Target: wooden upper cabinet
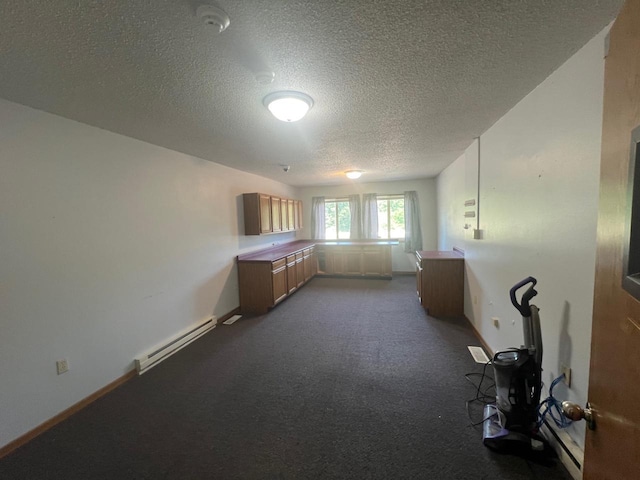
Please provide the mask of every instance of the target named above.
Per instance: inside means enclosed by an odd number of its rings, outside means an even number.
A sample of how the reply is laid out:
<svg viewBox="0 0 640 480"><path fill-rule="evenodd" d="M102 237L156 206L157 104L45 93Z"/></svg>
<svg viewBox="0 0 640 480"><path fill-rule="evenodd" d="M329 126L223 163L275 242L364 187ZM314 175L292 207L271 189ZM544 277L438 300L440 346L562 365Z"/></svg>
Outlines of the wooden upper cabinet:
<svg viewBox="0 0 640 480"><path fill-rule="evenodd" d="M271 208L272 228L272 232L282 232L281 215L281 198L277 197L271 197Z"/></svg>
<svg viewBox="0 0 640 480"><path fill-rule="evenodd" d="M295 201L291 199L287 199L287 203L288 219L289 230L296 230L298 229L295 222L295 211L294 209Z"/></svg>
<svg viewBox="0 0 640 480"><path fill-rule="evenodd" d="M301 213L302 203L301 201L284 198L258 193L243 193L245 235L257 235L286 232L301 229Z"/></svg>
<svg viewBox="0 0 640 480"><path fill-rule="evenodd" d="M288 231L293 229L293 227L289 226L288 217L288 200L282 197L281 202L281 223L282 231Z"/></svg>
<svg viewBox="0 0 640 480"><path fill-rule="evenodd" d="M298 200L294 200L294 219L295 229L298 230L302 228L302 223L301 212L302 202Z"/></svg>
<svg viewBox="0 0 640 480"><path fill-rule="evenodd" d="M245 235L258 235L272 232L271 215L271 196L254 193L252 194L243 194L244 213Z"/></svg>
<svg viewBox="0 0 640 480"><path fill-rule="evenodd" d="M271 201L271 197L269 196L260 194L259 198L260 230L260 234L267 233L272 233Z"/></svg>

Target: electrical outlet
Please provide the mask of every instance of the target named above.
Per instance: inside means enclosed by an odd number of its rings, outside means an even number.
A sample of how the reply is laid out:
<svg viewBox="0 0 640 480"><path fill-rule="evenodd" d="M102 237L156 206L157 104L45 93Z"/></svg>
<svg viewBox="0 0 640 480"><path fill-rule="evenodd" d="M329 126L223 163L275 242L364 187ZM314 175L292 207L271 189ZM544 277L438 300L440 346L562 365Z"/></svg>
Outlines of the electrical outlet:
<svg viewBox="0 0 640 480"><path fill-rule="evenodd" d="M493 317L490 319L492 319L494 327L499 328L500 324L500 319L497 317Z"/></svg>
<svg viewBox="0 0 640 480"><path fill-rule="evenodd" d="M69 369L68 361L65 359L60 360L56 361L57 374L60 375L68 371Z"/></svg>
<svg viewBox="0 0 640 480"><path fill-rule="evenodd" d="M478 301L477 295L474 295L473 300L474 305L477 305Z"/></svg>
<svg viewBox="0 0 640 480"><path fill-rule="evenodd" d="M563 365L561 367L561 371L564 375L564 382L569 388L571 385L571 368L567 366Z"/></svg>

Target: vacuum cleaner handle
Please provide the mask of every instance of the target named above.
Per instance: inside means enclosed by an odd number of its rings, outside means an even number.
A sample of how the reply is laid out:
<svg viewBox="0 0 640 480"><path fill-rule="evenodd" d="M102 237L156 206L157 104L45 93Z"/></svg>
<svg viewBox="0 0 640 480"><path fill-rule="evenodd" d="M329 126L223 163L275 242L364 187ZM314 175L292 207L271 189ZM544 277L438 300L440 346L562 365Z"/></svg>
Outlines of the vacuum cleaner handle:
<svg viewBox="0 0 640 480"><path fill-rule="evenodd" d="M512 287L510 291L510 296L513 306L520 312L523 317L531 317L531 310L529 302L538 292L534 288L537 282L537 280L533 277L529 276ZM522 296L520 305L517 301L516 296L517 290L530 283L532 284L525 292Z"/></svg>

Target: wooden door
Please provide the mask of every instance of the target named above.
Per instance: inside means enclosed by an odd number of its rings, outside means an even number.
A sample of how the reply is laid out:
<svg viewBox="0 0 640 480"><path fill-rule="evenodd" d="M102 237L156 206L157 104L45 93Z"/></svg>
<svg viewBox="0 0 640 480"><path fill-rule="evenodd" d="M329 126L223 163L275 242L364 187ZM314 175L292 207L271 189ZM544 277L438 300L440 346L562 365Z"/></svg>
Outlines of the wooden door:
<svg viewBox="0 0 640 480"><path fill-rule="evenodd" d="M387 249L390 247L382 246L369 246L363 248L363 254L362 258L363 264L363 274L371 276L387 276L391 274L387 266Z"/></svg>
<svg viewBox="0 0 640 480"><path fill-rule="evenodd" d="M464 315L464 262L462 258L456 259L429 258L422 260L422 278L421 282L422 292L422 305L427 309L430 316L437 317L456 317Z"/></svg>
<svg viewBox="0 0 640 480"><path fill-rule="evenodd" d="M293 208L294 220L294 228L295 230L299 230L300 228L298 210L299 201L298 200L294 200Z"/></svg>
<svg viewBox="0 0 640 480"><path fill-rule="evenodd" d="M287 257L287 279L288 293L295 291L298 285L297 278L296 261L295 254Z"/></svg>
<svg viewBox="0 0 640 480"><path fill-rule="evenodd" d="M312 276L312 264L311 249L305 249L304 252L303 260L304 268L304 278L305 282L309 280Z"/></svg>
<svg viewBox="0 0 640 480"><path fill-rule="evenodd" d="M293 228L289 228L288 217L287 199L282 198L284 199L281 199L281 216L280 214L281 222L281 228L283 232L285 232Z"/></svg>
<svg viewBox="0 0 640 480"><path fill-rule="evenodd" d="M310 259L311 265L311 276L313 277L317 274L318 270L318 261L317 256L314 249L312 247Z"/></svg>
<svg viewBox="0 0 640 480"><path fill-rule="evenodd" d="M272 231L271 210L271 197L267 195L260 194L259 197L260 223L260 233L269 233Z"/></svg>
<svg viewBox="0 0 640 480"><path fill-rule="evenodd" d="M283 260L282 262L277 264L274 261L272 272L272 290L273 304L276 304L287 296L288 289L287 288L287 276L286 265Z"/></svg>
<svg viewBox="0 0 640 480"><path fill-rule="evenodd" d="M332 247L325 248L327 259L327 263L329 270L327 273L332 274L338 274L336 275L344 274L344 251L343 247Z"/></svg>
<svg viewBox="0 0 640 480"><path fill-rule="evenodd" d="M296 268L297 286L300 287L304 284L305 280L304 261L302 253L296 253Z"/></svg>
<svg viewBox="0 0 640 480"><path fill-rule="evenodd" d="M290 199L287 200L288 216L288 222L289 230L296 230L295 218L294 209L294 200Z"/></svg>
<svg viewBox="0 0 640 480"><path fill-rule="evenodd" d="M637 456L640 451L640 410L637 403L640 398L640 303L622 288L623 267L627 217L631 133L640 123L640 0L628 0L622 10L610 32L610 47L605 63L605 79L600 194L598 221L597 246L589 391L588 398L595 414L596 428L586 433L584 476L586 480L621 479L640 479L640 463Z"/></svg>
<svg viewBox="0 0 640 480"><path fill-rule="evenodd" d="M274 232L278 232L282 231L281 222L281 199L277 197L271 197L271 208L272 230Z"/></svg>
<svg viewBox="0 0 640 480"><path fill-rule="evenodd" d="M353 247L345 247L343 254L343 273L347 275L362 275L363 271L362 248L355 246Z"/></svg>

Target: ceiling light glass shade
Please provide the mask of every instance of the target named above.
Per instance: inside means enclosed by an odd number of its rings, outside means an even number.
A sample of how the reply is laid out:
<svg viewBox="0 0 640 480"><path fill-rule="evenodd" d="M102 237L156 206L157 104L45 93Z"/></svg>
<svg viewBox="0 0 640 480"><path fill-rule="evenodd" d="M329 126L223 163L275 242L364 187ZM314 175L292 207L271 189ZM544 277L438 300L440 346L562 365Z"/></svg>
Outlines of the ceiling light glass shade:
<svg viewBox="0 0 640 480"><path fill-rule="evenodd" d="M349 170L351 171L346 171L345 174L348 178L353 179L359 179L363 172L358 170Z"/></svg>
<svg viewBox="0 0 640 480"><path fill-rule="evenodd" d="M265 97L263 103L276 118L282 121L289 122L294 122L302 119L313 105L313 101L311 97L301 92L285 91L280 92L275 92L270 94Z"/></svg>

